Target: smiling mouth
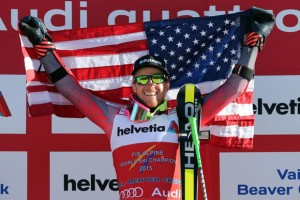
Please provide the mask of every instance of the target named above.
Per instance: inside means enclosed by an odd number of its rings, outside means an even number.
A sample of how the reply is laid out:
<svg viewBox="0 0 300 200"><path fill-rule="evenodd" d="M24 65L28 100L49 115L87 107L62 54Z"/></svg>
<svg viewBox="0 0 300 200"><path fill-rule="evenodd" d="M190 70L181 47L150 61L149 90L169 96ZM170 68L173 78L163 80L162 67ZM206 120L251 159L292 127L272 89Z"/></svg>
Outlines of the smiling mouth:
<svg viewBox="0 0 300 200"><path fill-rule="evenodd" d="M145 92L144 95L147 96L156 96L157 94L157 92Z"/></svg>

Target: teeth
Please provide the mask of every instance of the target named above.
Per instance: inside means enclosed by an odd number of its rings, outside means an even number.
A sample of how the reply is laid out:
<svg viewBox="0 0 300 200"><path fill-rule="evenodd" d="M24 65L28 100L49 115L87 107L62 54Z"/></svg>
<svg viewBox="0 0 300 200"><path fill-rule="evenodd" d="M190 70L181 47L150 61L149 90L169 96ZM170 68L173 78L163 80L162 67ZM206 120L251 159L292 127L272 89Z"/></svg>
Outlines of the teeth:
<svg viewBox="0 0 300 200"><path fill-rule="evenodd" d="M145 96L152 96L156 95L156 92L148 92L143 94L147 95Z"/></svg>

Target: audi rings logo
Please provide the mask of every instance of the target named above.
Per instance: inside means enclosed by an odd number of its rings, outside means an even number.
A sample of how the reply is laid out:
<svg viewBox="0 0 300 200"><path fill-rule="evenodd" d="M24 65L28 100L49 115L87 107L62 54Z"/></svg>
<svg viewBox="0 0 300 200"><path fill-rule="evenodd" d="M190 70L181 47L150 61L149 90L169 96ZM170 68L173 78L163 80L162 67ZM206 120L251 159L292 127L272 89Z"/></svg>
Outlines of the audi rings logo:
<svg viewBox="0 0 300 200"><path fill-rule="evenodd" d="M140 187L134 187L136 188L131 188L123 190L120 193L120 197L121 199L132 198L139 198L143 196L143 189Z"/></svg>

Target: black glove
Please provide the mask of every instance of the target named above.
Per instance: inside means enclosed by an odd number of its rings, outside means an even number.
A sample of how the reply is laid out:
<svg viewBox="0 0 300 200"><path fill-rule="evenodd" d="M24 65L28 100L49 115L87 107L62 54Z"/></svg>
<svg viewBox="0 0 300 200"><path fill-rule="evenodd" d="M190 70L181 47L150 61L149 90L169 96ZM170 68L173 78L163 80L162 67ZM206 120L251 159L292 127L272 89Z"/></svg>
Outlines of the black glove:
<svg viewBox="0 0 300 200"><path fill-rule="evenodd" d="M254 7L253 6L250 10L250 12L252 16L253 19L251 25L251 32L256 32L260 34L266 38L270 33L272 30L274 26L275 21L275 17L274 14L266 10L260 8Z"/></svg>
<svg viewBox="0 0 300 200"><path fill-rule="evenodd" d="M23 17L19 22L19 28L21 32L22 33L26 35L31 43L34 45L40 44L42 41L46 41L47 40L51 42L52 42L52 38L51 37L47 32L46 28L42 21L38 18L31 16L25 16L27 17Z"/></svg>
<svg viewBox="0 0 300 200"><path fill-rule="evenodd" d="M244 45L246 46L253 47L257 47L260 52L261 50L264 46L266 42L266 38L270 33L274 27L275 19L274 15L270 12L261 8L253 7L249 10L251 17L247 21L247 28L248 34L246 35L246 39Z"/></svg>
<svg viewBox="0 0 300 200"><path fill-rule="evenodd" d="M32 16L26 16L21 19L19 23L19 28L21 32L21 33L25 34L31 43L33 44L36 55L37 58L40 59L45 56L46 56L48 52L56 49L54 44L53 46L52 42L52 38L48 33L45 26L40 19L37 18Z"/></svg>

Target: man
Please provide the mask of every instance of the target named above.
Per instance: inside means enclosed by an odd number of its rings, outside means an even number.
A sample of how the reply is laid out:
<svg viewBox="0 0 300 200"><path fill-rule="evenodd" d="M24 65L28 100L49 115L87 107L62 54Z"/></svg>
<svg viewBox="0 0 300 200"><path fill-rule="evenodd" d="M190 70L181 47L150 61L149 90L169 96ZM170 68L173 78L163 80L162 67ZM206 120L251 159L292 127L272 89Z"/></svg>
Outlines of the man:
<svg viewBox="0 0 300 200"><path fill-rule="evenodd" d="M21 32L25 34L33 45L37 55L57 90L76 106L84 115L104 130L110 141L114 165L117 175L119 187L120 199L134 198L145 199L181 199L181 183L178 144L178 136L175 132L178 121L176 111L168 109L165 96L170 86L167 70L163 59L152 55L146 55L140 58L134 63L133 76L131 103L126 106L111 105L99 98L94 96L80 86L76 79L63 64L55 51L55 47L51 42L51 38L43 24L40 20L34 17L29 16L21 19L19 25ZM242 54L229 79L221 86L205 98L202 108L202 116L201 120L202 126L208 122L230 102L244 92L247 85L253 76L254 66L258 51L262 49L266 38L274 26L274 16L263 10L258 9L253 11L256 20L249 24L249 31L243 49Z"/></svg>

